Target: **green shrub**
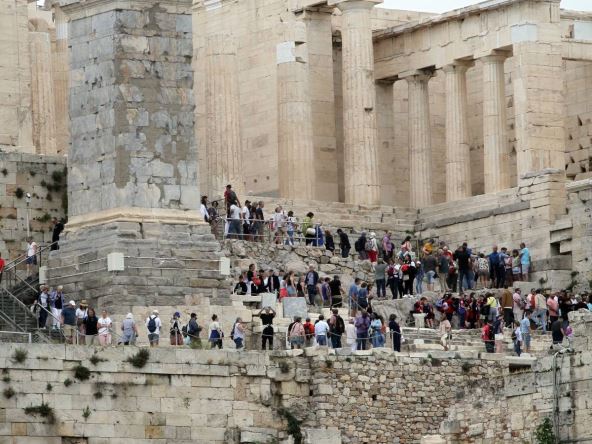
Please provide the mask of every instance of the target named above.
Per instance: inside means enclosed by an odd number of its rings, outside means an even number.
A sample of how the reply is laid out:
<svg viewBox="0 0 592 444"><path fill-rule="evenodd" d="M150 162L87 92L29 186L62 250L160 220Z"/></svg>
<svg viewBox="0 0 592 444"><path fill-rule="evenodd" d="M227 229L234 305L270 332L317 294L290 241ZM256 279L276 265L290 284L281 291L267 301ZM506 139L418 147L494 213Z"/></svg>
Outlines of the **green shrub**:
<svg viewBox="0 0 592 444"><path fill-rule="evenodd" d="M91 413L89 406L86 406L83 410L82 415L85 420L89 418L87 417L90 417Z"/></svg>
<svg viewBox="0 0 592 444"><path fill-rule="evenodd" d="M549 418L545 418L542 423L538 425L534 433L535 438L537 444L555 444L555 437L552 424Z"/></svg>
<svg viewBox="0 0 592 444"><path fill-rule="evenodd" d="M88 380L90 377L90 370L86 367L80 364L78 364L74 369L74 377L79 380L82 381Z"/></svg>
<svg viewBox="0 0 592 444"><path fill-rule="evenodd" d="M90 363L95 366L100 362L104 362L107 360L103 358L101 358L96 354L92 354L94 355L90 358L89 359Z"/></svg>
<svg viewBox="0 0 592 444"><path fill-rule="evenodd" d="M46 390L50 392L51 390L52 392L53 387L51 383L47 383L46 388Z"/></svg>
<svg viewBox="0 0 592 444"><path fill-rule="evenodd" d="M12 398L16 393L11 387L9 387L5 389L4 388L3 393L4 397L8 399Z"/></svg>
<svg viewBox="0 0 592 444"><path fill-rule="evenodd" d="M71 379L67 378L64 380L64 384L67 388L68 387L71 385L72 385L73 381Z"/></svg>
<svg viewBox="0 0 592 444"><path fill-rule="evenodd" d="M148 349L142 348L134 355L128 358L126 361L130 363L135 367L138 368L142 368L145 366L149 359L150 355L150 353Z"/></svg>
<svg viewBox="0 0 592 444"><path fill-rule="evenodd" d="M24 195L24 190L22 189L23 188L17 187L15 191L15 197L18 199L22 199Z"/></svg>
<svg viewBox="0 0 592 444"><path fill-rule="evenodd" d="M55 415L53 409L46 403L42 403L37 406L32 406L24 408L24 412L29 415L38 415L46 419L49 424L55 424Z"/></svg>
<svg viewBox="0 0 592 444"><path fill-rule="evenodd" d="M287 421L288 425L287 431L288 435L292 436L294 440L294 444L301 444L303 440L303 437L301 429L301 421L296 418L290 411L284 408L280 408L278 411L279 415L283 417Z"/></svg>
<svg viewBox="0 0 592 444"><path fill-rule="evenodd" d="M22 364L26 359L28 355L27 351L23 349L18 348L14 350L13 357L13 362Z"/></svg>

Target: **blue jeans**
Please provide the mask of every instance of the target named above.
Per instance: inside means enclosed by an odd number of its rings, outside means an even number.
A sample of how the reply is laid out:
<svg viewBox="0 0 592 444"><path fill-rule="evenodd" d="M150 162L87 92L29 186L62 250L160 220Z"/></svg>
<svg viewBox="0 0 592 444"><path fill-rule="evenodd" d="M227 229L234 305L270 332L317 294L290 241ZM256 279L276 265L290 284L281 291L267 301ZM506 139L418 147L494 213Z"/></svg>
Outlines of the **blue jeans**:
<svg viewBox="0 0 592 444"><path fill-rule="evenodd" d="M336 349L342 347L341 342L341 335L333 333L332 335L331 333L331 340L332 348Z"/></svg>
<svg viewBox="0 0 592 444"><path fill-rule="evenodd" d="M366 350L367 345L368 335L367 333L357 333L357 350Z"/></svg>
<svg viewBox="0 0 592 444"><path fill-rule="evenodd" d="M236 349L240 349L244 347L243 342L243 338L234 338L235 346L236 344Z"/></svg>
<svg viewBox="0 0 592 444"><path fill-rule="evenodd" d="M377 331L373 333L371 343L372 341L372 346L375 348L384 346L384 338L382 334Z"/></svg>
<svg viewBox="0 0 592 444"><path fill-rule="evenodd" d="M315 299L317 291L317 289L315 285L307 285L307 293L308 291L310 305L315 305Z"/></svg>
<svg viewBox="0 0 592 444"><path fill-rule="evenodd" d="M377 290L377 296L380 297L386 297L386 283L385 279L376 279L375 282Z"/></svg>
<svg viewBox="0 0 592 444"><path fill-rule="evenodd" d="M534 315L533 316L536 324L541 327L543 332L546 332L546 323L547 325L546 318L546 309L535 309Z"/></svg>
<svg viewBox="0 0 592 444"><path fill-rule="evenodd" d="M322 346L326 346L327 344L327 339L326 335L320 335L316 336L317 345Z"/></svg>
<svg viewBox="0 0 592 444"><path fill-rule="evenodd" d="M422 294L423 292L423 275L418 275L415 280L416 292L418 294Z"/></svg>

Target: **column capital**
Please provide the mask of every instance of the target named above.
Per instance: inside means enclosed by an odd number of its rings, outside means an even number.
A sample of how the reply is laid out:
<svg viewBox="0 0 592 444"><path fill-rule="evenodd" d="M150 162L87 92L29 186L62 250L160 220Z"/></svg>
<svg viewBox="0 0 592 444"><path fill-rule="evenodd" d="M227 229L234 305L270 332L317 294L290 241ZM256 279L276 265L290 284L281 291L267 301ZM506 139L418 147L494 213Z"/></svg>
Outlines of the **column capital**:
<svg viewBox="0 0 592 444"><path fill-rule="evenodd" d="M498 63L503 63L509 56L508 54L500 53L490 53L492 54L487 54L482 56L477 59L484 63L491 63L489 64Z"/></svg>
<svg viewBox="0 0 592 444"><path fill-rule="evenodd" d="M442 69L445 73L449 73L456 72L461 73L465 72L470 68L474 66L474 62L472 61L455 61L451 63L443 66L442 65Z"/></svg>
<svg viewBox="0 0 592 444"><path fill-rule="evenodd" d="M328 5L336 7L342 11L360 9L372 9L375 5L383 3L383 0L328 0Z"/></svg>
<svg viewBox="0 0 592 444"><path fill-rule="evenodd" d="M428 70L410 70L412 71L407 71L399 74L398 77L399 80L406 80L410 82L416 82L427 81L434 76L434 71Z"/></svg>

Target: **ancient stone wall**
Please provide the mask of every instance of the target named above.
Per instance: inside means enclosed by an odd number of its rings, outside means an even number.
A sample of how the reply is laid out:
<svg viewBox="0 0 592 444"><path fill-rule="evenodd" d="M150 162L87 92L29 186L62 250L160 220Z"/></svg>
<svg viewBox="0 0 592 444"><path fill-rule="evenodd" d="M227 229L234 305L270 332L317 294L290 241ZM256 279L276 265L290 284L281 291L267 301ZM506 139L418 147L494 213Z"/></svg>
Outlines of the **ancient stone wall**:
<svg viewBox="0 0 592 444"><path fill-rule="evenodd" d="M0 153L0 229L2 234L0 244L0 249L5 257L15 258L25 253L27 230L26 225L27 213L26 193L30 193L29 215L31 235L38 244L51 243L51 219L56 216L59 220L65 216L67 208L66 193L66 158L59 156L43 156L31 154L11 153Z"/></svg>
<svg viewBox="0 0 592 444"><path fill-rule="evenodd" d="M559 251L571 252L573 265L572 282L575 282L575 290L592 290L592 179L587 179L573 182L568 185L568 210L571 222L571 229L561 230L557 233L559 237L551 240L558 242Z"/></svg>

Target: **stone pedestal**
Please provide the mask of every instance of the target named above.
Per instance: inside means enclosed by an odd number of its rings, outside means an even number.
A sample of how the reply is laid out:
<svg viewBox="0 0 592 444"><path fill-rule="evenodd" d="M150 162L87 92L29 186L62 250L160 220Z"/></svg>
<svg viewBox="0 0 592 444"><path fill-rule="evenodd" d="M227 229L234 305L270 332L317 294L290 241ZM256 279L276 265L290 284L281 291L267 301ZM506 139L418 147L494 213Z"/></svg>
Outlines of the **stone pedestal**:
<svg viewBox="0 0 592 444"><path fill-rule="evenodd" d="M505 56L499 55L491 55L481 58L483 69L483 114L484 152L484 171L485 193L494 193L510 187L509 162L509 152L507 130L507 113L506 109L504 67Z"/></svg>
<svg viewBox="0 0 592 444"><path fill-rule="evenodd" d="M278 90L278 149L279 181L280 197L314 200L315 182L315 172L313 134L309 81L308 48L305 22L281 24L279 30L282 41L278 44L276 54Z"/></svg>
<svg viewBox="0 0 592 444"><path fill-rule="evenodd" d="M216 297L218 287L227 287L218 270L219 247L198 212L199 194L197 183L197 151L194 138L191 1L136 1L124 7L118 2L62 0L62 9L69 17L69 44L71 48L71 143L68 162L69 221L58 251L51 254L48 271L51 285L63 284L73 299L86 299L93 305L122 313L137 305L166 305L184 302L186 295L194 292ZM109 271L108 258L109 253L121 253L124 258L123 268Z"/></svg>
<svg viewBox="0 0 592 444"><path fill-rule="evenodd" d="M337 6L343 12L341 17L343 96L343 107L345 199L346 203L377 205L380 200L379 192L380 190L378 166L376 112L376 95L374 81L374 62L371 20L371 9L383 0L330 0L328 4Z"/></svg>
<svg viewBox="0 0 592 444"><path fill-rule="evenodd" d="M446 75L446 191L446 201L452 201L471 197L470 151L468 135L467 104L466 71L470 65L464 64L452 64L443 68Z"/></svg>
<svg viewBox="0 0 592 444"><path fill-rule="evenodd" d="M237 53L237 45L232 34L214 30L212 34L206 36L206 61L205 86L206 102L206 138L207 144L206 148L208 169L208 191L213 197L222 195L227 184L232 184L235 191L239 197L244 195L244 181L242 167L242 155L240 131L238 70Z"/></svg>
<svg viewBox="0 0 592 444"><path fill-rule="evenodd" d="M432 204L432 159L431 136L428 84L431 75L421 74L406 76L409 88L409 143L410 205L414 208L423 208Z"/></svg>

